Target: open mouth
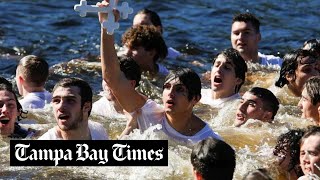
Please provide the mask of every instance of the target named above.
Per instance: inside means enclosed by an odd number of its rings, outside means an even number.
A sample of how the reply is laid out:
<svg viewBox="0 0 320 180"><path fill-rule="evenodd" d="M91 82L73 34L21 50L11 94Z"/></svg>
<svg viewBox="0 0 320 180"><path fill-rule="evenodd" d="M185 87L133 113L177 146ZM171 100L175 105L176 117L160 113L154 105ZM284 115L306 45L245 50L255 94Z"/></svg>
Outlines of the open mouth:
<svg viewBox="0 0 320 180"><path fill-rule="evenodd" d="M8 124L10 120L8 119L2 119L1 121L0 119L0 123L6 125L4 124Z"/></svg>
<svg viewBox="0 0 320 180"><path fill-rule="evenodd" d="M173 100L168 100L166 103L169 105L174 105L174 104Z"/></svg>
<svg viewBox="0 0 320 180"><path fill-rule="evenodd" d="M239 120L244 121L245 119L245 115L241 113L237 113L236 116L237 120Z"/></svg>
<svg viewBox="0 0 320 180"><path fill-rule="evenodd" d="M222 79L220 77L216 76L214 78L214 82L217 83L222 83Z"/></svg>
<svg viewBox="0 0 320 180"><path fill-rule="evenodd" d="M62 114L57 117L61 120L67 120L69 117L69 115L66 115Z"/></svg>

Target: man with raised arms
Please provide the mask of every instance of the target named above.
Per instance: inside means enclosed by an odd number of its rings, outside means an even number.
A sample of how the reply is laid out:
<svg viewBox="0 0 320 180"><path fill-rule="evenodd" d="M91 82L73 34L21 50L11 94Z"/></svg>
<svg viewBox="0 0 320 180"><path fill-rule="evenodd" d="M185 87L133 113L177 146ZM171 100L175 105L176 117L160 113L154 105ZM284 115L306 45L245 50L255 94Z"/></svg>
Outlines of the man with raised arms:
<svg viewBox="0 0 320 180"><path fill-rule="evenodd" d="M108 35L105 29L101 28L101 61L103 78L106 82L110 89L124 109L128 112L132 113L137 111L141 111L139 117L133 118L128 122L123 134L128 134L134 129L138 128L142 131L153 125L160 124L162 125L161 131L162 131L172 139L188 144L193 144L208 137L221 138L213 132L209 125L193 114L193 107L201 99L201 82L199 76L193 71L189 69L181 69L171 73L167 76L165 80L162 98L164 106L164 109L156 103L145 96L137 92L133 86L120 69L116 52L114 48L114 39L113 35ZM99 13L99 20L101 24L106 18L106 14L103 13ZM98 6L103 7L109 5L108 1L102 1L101 3L97 3ZM119 15L118 11L114 11L117 20L119 19Z"/></svg>

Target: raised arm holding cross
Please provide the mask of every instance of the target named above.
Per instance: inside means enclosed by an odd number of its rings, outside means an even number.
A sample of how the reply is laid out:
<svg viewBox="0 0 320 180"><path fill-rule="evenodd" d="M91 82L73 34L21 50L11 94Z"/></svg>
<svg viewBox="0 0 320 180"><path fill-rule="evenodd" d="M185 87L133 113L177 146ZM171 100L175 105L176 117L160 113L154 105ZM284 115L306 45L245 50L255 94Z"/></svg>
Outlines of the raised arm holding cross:
<svg viewBox="0 0 320 180"><path fill-rule="evenodd" d="M110 2L108 2L108 6L88 5L86 0L81 0L79 4L75 5L74 8L75 11L79 12L79 13L81 17L85 17L88 11L89 12L100 12L107 13L108 17L105 21L101 22L101 26L107 29L107 33L109 34L113 34L114 30L119 28L119 23L115 21L115 18L113 13L111 12L115 9L117 9L120 13L120 14L123 19L127 19L129 14L133 13L133 9L129 7L128 3L127 2L123 2L121 6L117 7L118 0L110 0Z"/></svg>

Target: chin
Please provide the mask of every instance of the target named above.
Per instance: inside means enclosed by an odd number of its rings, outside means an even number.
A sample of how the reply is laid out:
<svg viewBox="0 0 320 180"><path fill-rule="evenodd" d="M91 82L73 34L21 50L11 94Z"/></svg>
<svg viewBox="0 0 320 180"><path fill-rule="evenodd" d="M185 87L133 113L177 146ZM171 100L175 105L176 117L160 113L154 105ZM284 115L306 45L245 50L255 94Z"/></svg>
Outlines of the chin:
<svg viewBox="0 0 320 180"><path fill-rule="evenodd" d="M244 53L245 51L245 50L241 48L237 48L238 52L240 53Z"/></svg>

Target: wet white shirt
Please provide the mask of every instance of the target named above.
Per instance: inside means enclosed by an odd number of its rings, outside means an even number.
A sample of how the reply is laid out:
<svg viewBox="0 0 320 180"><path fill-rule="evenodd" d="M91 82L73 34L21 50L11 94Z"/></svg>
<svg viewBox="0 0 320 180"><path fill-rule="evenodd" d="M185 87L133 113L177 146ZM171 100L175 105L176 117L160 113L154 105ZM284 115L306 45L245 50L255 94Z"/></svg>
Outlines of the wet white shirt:
<svg viewBox="0 0 320 180"><path fill-rule="evenodd" d="M234 101L235 100L240 99L241 97L239 93L237 93L231 96L225 98L213 99L212 96L212 90L210 89L201 89L201 94L202 96L200 100L200 103L209 105L216 108L220 108L224 107L225 103Z"/></svg>
<svg viewBox="0 0 320 180"><path fill-rule="evenodd" d="M32 109L37 109L44 108L46 104L50 104L52 98L52 94L47 91L42 91L44 92L32 92L27 94L23 99L19 100L20 104L21 104L23 109L25 110Z"/></svg>
<svg viewBox="0 0 320 180"><path fill-rule="evenodd" d="M88 123L89 128L92 140L108 140L109 138L105 128L104 128L102 124L92 121L89 120ZM54 127L50 129L44 134L40 137L39 136L38 140L63 140L62 137L59 137L57 132L56 127Z"/></svg>
<svg viewBox="0 0 320 180"><path fill-rule="evenodd" d="M259 52L258 51L258 55L260 59L260 63L261 65L272 66L276 66L281 67L283 60L279 57L272 55L266 55Z"/></svg>
<svg viewBox="0 0 320 180"><path fill-rule="evenodd" d="M148 99L144 106L141 109L141 114L138 118L138 123L139 127L142 132L149 128L150 127L159 124L161 124L162 128L158 130L162 131L171 138L180 142L182 142L188 144L194 144L200 141L209 137L211 137L222 140L221 139L221 137L213 131L207 123L206 123L205 127L195 134L196 135L190 136L186 136L180 133L170 126L165 116L165 114L162 106L159 105L155 102L149 99Z"/></svg>
<svg viewBox="0 0 320 180"><path fill-rule="evenodd" d="M97 100L99 101L94 102L92 108L91 113L95 115L98 115L109 118L125 118L125 115L123 114L118 113L115 109L113 103L112 103L104 96Z"/></svg>

